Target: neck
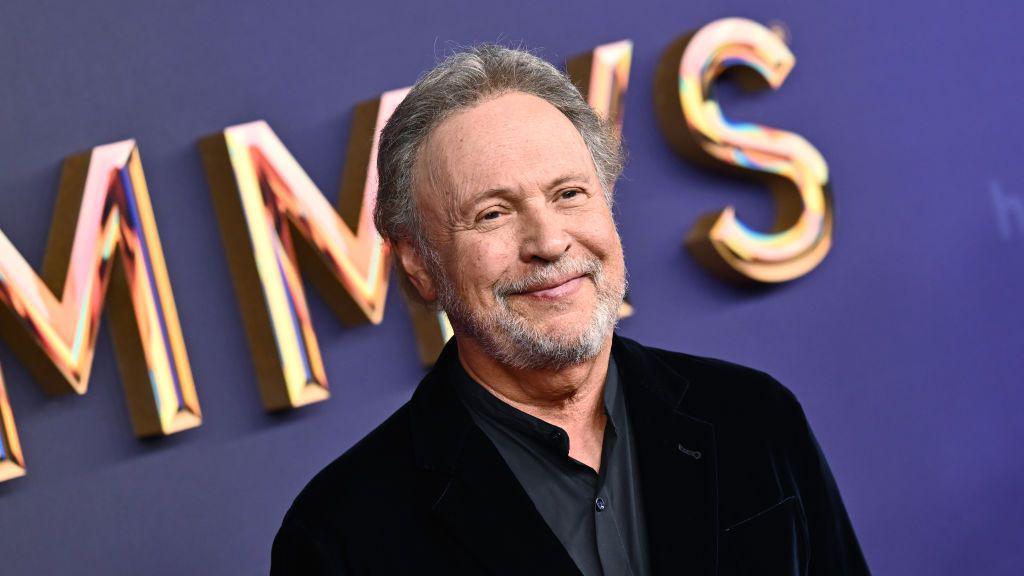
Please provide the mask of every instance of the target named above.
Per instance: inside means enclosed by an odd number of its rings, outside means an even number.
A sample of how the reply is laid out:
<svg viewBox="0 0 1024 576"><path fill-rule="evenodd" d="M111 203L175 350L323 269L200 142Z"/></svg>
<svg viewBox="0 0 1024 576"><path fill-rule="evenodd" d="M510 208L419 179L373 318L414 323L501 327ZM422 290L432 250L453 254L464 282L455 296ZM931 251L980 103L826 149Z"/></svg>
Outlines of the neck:
<svg viewBox="0 0 1024 576"><path fill-rule="evenodd" d="M470 338L456 336L460 362L470 376L498 398L510 405L549 423L563 428L569 436L571 456L598 471L606 417L603 400L604 386L610 357L612 338L610 333L598 355L588 361L558 370L542 369L518 370L498 362L484 352L477 342Z"/></svg>

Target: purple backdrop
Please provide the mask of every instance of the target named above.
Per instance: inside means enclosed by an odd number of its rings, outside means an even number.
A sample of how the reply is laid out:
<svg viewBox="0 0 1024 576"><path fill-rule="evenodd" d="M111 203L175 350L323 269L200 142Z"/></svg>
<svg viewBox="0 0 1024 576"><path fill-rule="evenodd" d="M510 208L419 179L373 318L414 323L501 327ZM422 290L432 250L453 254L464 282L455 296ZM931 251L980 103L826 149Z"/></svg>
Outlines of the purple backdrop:
<svg viewBox="0 0 1024 576"><path fill-rule="evenodd" d="M1018 574L1024 562L1024 417L1024 312L1024 178L1019 39L1022 5L951 7L932 2L758 2L753 0L673 2L542 2L498 8L467 1L380 3L195 2L171 8L134 2L79 3L6 0L0 7L0 227L35 267L40 266L63 158L71 153L131 136L139 142L204 414L202 427L167 438L141 442L133 437L107 328L101 334L88 395L47 398L3 343L0 360L29 464L29 476L0 485L0 572L7 574L258 574L268 569L270 543L285 509L308 478L407 399L422 374L408 317L395 289L382 326L345 329L314 295L313 313L334 395L328 402L274 417L263 412L195 140L234 123L266 118L321 188L336 193L354 104L386 90L408 85L454 42L522 41L557 63L599 44L630 37L636 45L624 129L632 157L617 204L637 312L619 330L647 344L729 359L769 371L798 394L829 459L870 565L877 574ZM685 254L680 239L698 215L732 202L751 225L767 227L772 219L770 194L755 184L707 174L674 155L659 132L651 99L658 57L674 38L717 18L736 15L787 24L798 65L780 92L751 95L722 89L726 114L802 133L829 161L837 204L835 247L821 267L800 281L769 290L738 290L712 280Z"/></svg>

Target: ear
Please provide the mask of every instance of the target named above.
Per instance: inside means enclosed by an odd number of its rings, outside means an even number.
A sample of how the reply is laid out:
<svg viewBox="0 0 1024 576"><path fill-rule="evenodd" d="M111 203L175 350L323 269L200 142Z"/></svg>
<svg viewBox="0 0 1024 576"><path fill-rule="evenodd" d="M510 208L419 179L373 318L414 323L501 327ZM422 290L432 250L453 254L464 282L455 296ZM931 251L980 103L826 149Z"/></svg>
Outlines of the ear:
<svg viewBox="0 0 1024 576"><path fill-rule="evenodd" d="M421 255L412 242L407 239L402 239L392 244L393 251L407 277L424 302L429 304L435 302L437 298L437 288L424 263Z"/></svg>

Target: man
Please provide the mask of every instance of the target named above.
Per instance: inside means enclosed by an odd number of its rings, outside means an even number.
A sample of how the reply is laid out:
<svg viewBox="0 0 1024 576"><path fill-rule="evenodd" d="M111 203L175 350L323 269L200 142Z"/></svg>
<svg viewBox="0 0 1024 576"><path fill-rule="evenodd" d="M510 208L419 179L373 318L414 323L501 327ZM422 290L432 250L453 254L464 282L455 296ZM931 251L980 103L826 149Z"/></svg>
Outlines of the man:
<svg viewBox="0 0 1024 576"><path fill-rule="evenodd" d="M649 348L612 333L627 284L622 248L611 211L614 185L622 169L623 153L614 131L600 121L569 80L551 65L525 52L485 44L453 55L419 80L381 133L378 163L380 182L375 215L378 230L391 246L410 295L446 311L456 334L407 404L308 483L286 515L272 550L272 574L756 574L865 574L869 573L829 468L794 395L767 374L723 361Z"/></svg>

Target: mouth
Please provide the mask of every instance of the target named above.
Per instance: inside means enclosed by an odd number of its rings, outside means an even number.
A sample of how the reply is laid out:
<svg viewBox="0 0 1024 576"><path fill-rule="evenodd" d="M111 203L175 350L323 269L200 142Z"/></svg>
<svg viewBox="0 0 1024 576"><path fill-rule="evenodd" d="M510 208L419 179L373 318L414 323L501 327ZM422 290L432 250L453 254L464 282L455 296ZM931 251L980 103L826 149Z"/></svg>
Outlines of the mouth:
<svg viewBox="0 0 1024 576"><path fill-rule="evenodd" d="M578 290L586 276L585 273L577 276L550 281L532 289L520 293L519 295L546 300L559 299L573 294Z"/></svg>

